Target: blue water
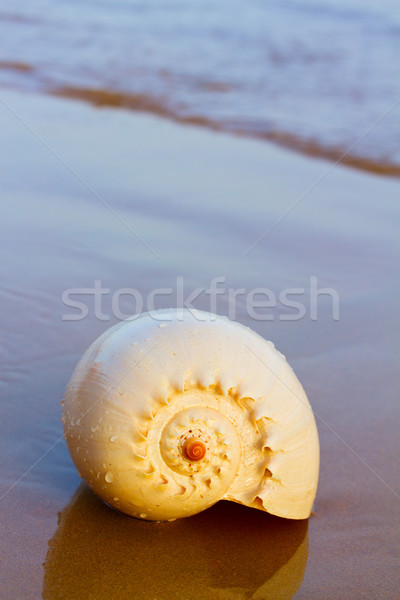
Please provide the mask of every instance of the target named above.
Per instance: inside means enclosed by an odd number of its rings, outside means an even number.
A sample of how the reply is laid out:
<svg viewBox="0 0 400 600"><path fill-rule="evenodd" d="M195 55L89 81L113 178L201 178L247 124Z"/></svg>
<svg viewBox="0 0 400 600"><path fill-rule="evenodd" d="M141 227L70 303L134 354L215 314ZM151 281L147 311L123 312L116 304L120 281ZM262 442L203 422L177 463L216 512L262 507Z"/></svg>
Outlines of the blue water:
<svg viewBox="0 0 400 600"><path fill-rule="evenodd" d="M144 0L37 0L0 0L0 87L36 90L84 99L99 105L111 105L160 113L171 118L272 140L304 152L323 156L335 160L345 153L344 162L382 172L400 175L399 124L399 104L392 108L400 98L400 10L394 0Z"/></svg>

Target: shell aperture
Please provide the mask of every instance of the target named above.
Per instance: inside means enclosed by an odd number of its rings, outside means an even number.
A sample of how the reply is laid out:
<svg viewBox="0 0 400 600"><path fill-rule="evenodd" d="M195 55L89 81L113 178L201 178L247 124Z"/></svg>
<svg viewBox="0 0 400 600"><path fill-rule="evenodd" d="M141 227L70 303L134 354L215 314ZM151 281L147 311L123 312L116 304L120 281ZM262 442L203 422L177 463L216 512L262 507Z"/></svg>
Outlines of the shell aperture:
<svg viewBox="0 0 400 600"><path fill-rule="evenodd" d="M199 311L168 308L129 319L108 330L91 345L75 368L65 394L63 411L64 432L68 447L79 473L104 501L118 510L139 518L151 520L171 520L196 514L223 498L288 518L300 519L309 517L317 488L319 461L318 435L312 411L302 386L284 357L267 341L248 328L223 317Z"/></svg>

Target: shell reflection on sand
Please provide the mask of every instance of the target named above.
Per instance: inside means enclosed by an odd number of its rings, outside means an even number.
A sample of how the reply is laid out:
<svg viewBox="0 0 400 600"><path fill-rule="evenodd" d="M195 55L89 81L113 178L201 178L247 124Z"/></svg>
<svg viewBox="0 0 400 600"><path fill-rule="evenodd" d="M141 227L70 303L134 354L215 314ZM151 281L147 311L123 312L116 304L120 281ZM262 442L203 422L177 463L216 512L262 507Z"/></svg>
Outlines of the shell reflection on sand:
<svg viewBox="0 0 400 600"><path fill-rule="evenodd" d="M300 587L306 566L308 550L308 521L291 521L282 519L229 502L220 502L208 510L187 519L161 523L143 521L128 517L112 510L102 503L83 483L59 517L58 529L50 542L45 564L43 595L44 600L110 598L144 600L155 598L159 600L181 599L212 600L290 600Z"/></svg>

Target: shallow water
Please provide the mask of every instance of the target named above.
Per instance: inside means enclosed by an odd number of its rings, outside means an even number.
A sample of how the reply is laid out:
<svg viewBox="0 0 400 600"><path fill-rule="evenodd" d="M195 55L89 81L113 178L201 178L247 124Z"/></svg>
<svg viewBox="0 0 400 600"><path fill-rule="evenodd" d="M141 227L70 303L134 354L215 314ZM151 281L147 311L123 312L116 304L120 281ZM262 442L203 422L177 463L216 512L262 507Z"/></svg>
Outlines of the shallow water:
<svg viewBox="0 0 400 600"><path fill-rule="evenodd" d="M400 174L398 137L400 108L392 106L400 99L400 73L398 68L400 19L395 0L349 0L291 0L283 3L277 0L231 0L186 2L181 0L166 3L159 0L86 0L77 3L72 0L42 0L27 4L22 0L14 0L0 5L0 36L2 43L0 62L0 85L81 98L98 105L124 106L130 109L154 112L179 120L265 138L307 153L336 160L344 153L343 162L381 173Z"/></svg>
<svg viewBox="0 0 400 600"><path fill-rule="evenodd" d="M158 118L108 109L94 110L90 105L31 94L8 93L2 96L14 113L0 105L1 147L0 363L1 491L1 600L49 598L103 598L105 586L113 586L118 598L145 597L146 589L163 600L163 590L189 598L343 600L395 600L398 595L398 519L400 511L398 465L398 332L399 182L338 167L326 175L330 166L259 142L177 125ZM240 506L220 504L190 520L157 526L123 517L96 500L81 484L62 437L60 400L75 363L94 338L119 319L112 315L112 295L121 288L136 288L145 299L155 287L176 290L161 302L168 307L176 304L178 280L182 277L186 296L197 287L208 287L213 277L226 277L226 287L251 289L265 286L277 296L284 288L304 288L305 317L296 321L281 320L294 311L278 301L269 321L252 319L238 302L235 317L271 340L286 355L306 389L317 418L321 444L321 477L313 514L308 523L283 521ZM93 298L86 296L89 315L79 322L62 319L77 312L61 301L66 288L93 287L96 279L109 289L102 304L103 319L95 318ZM310 316L310 277L317 277L319 287L333 287L340 295L340 319L334 321L330 296L319 298L317 320ZM320 179L320 183L256 246L252 245ZM120 310L128 315L136 310L132 298L121 299ZM229 313L227 294L218 297L217 312ZM194 305L209 311L210 299L204 292ZM72 172L49 151L49 146L71 167ZM102 201L116 211L122 222Z"/></svg>

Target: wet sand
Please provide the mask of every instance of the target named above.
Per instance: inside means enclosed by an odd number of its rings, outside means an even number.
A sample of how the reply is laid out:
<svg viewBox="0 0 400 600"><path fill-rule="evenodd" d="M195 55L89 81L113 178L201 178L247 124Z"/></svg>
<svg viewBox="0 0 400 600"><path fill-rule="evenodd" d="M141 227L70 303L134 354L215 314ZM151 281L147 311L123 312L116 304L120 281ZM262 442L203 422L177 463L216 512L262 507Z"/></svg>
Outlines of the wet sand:
<svg viewBox="0 0 400 600"><path fill-rule="evenodd" d="M398 468L399 248L399 181L337 166L328 173L331 163L296 155L265 143L179 125L153 116L91 106L68 100L1 92L12 112L0 103L1 293L1 480L1 572L0 597L4 600L19 598L73 599L111 597L119 598L263 598L395 600L398 590L400 488ZM264 287L278 293L285 288L305 288L306 315L299 321L280 320L294 311L280 304L269 311L274 320L256 321L247 316L243 303L237 305L236 318L273 341L286 356L306 389L317 418L321 445L321 477L314 512L308 523L286 521L243 507L222 503L196 517L170 524L141 523L118 514L102 504L81 484L62 437L60 401L74 364L95 337L118 320L111 313L112 293L121 288L137 288L145 299L153 288L177 288L177 277L183 277L186 297L197 287L208 287L215 276L226 276L226 287L250 289ZM93 298L86 296L89 314L81 321L62 320L75 311L61 302L66 288L92 288L96 279L111 292L102 298L102 319L95 319ZM329 296L318 298L318 319L310 319L310 277L318 277L318 287L335 288L340 298L340 320L334 320ZM134 311L133 299L125 295L118 306L127 314ZM195 306L210 310L210 299L203 294ZM217 312L228 313L227 299L220 296ZM162 303L169 307L176 303L176 291ZM253 248L253 244L273 225L273 229Z"/></svg>

